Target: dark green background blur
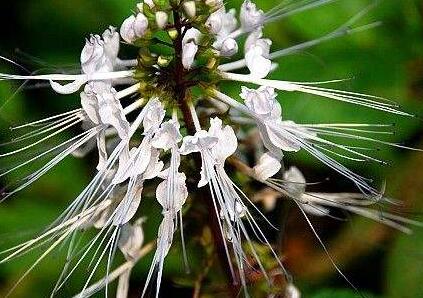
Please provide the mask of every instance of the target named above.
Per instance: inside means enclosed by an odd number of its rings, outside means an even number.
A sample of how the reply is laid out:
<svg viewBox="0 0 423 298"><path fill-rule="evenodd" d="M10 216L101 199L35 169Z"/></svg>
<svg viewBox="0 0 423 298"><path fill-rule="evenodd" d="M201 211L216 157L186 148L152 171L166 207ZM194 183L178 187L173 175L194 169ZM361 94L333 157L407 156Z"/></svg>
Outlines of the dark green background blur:
<svg viewBox="0 0 423 298"><path fill-rule="evenodd" d="M405 0L384 0L359 24L382 20L383 25L375 29L326 43L305 52L280 59L280 68L272 77L292 81L321 81L333 79L353 78L335 87L387 97L398 101L406 110L423 116L423 10L421 1ZM20 62L32 70L53 66L72 65L77 66L84 39L91 33L100 33L109 25L119 26L130 13L136 2L131 0L42 0L32 1L2 1L0 8L0 54ZM423 297L423 230L416 227L414 235L400 235L396 232L369 221L353 217L346 224L329 220L315 220L337 261L359 289L376 297ZM0 205L0 249L4 249L30 237L51 222L82 189L93 175L96 162L95 154L83 160L69 158L25 191ZM286 253L297 283L305 297L352 297L356 296L331 265L305 224L298 224L295 219L301 215L294 212L286 227ZM418 120L408 119L315 97L295 94L281 94L280 99L284 109L284 117L302 123L352 122L395 123L396 135L385 140L403 141L407 145L423 148L423 124ZM383 148L378 154L392 163L384 168L370 163L365 166L348 165L375 179L380 184L386 177L388 194L406 202L406 215L418 219L423 208L423 153ZM279 49L321 36L341 25L371 2L364 0L341 0L334 4L295 16L267 27L265 32L274 42L273 49ZM78 95L60 96L47 89L25 90L8 100L19 85L0 81L0 140L4 142L12 139L8 127L79 107ZM47 297L59 274L63 258L63 253L55 253L31 273L14 293L12 297ZM352 190L351 186L310 158L300 154L294 157L289 156L288 163L299 165L307 175L316 179L335 178L325 185L325 190ZM34 254L0 266L0 298L4 295L35 258ZM138 266L132 279L133 297L139 296L149 261L144 261ZM189 291L183 290L166 277L162 297L174 296L189 297ZM87 273L82 268L61 294L66 297L76 293ZM167 261L166 276L174 276L182 272L179 254L172 254ZM0 71L19 73L19 69L0 61ZM278 0L256 0L264 10L271 8ZM226 91L235 96L239 91L239 86L225 84ZM241 1L228 0L228 7L239 7ZM0 170L6 168L10 163L0 159ZM156 231L152 229L145 232L152 237Z"/></svg>

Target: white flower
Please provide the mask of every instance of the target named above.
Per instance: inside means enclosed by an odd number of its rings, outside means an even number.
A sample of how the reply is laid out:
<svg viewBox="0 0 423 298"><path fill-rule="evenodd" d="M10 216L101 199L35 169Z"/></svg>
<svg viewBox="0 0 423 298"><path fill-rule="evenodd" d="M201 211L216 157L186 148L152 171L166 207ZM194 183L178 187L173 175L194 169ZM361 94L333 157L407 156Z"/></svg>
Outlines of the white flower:
<svg viewBox="0 0 423 298"><path fill-rule="evenodd" d="M87 41L81 53L81 63L82 71L87 74L91 74L97 72L105 72L112 71L116 60L117 56L115 56L115 49L119 47L119 41L114 38L108 39L106 44L99 35L92 35ZM108 37L108 34L104 34ZM107 47L108 51L105 50Z"/></svg>
<svg viewBox="0 0 423 298"><path fill-rule="evenodd" d="M254 116L264 144L267 149L275 156L281 155L280 150L298 152L301 148L299 144L288 131L284 130L285 126L296 125L296 124L292 122L282 121L281 114L282 112L280 104L276 101L276 95L273 88L267 87L260 87L259 89L255 90L243 87L240 96L244 100L247 107Z"/></svg>
<svg viewBox="0 0 423 298"><path fill-rule="evenodd" d="M123 39L128 43L132 43L139 38L144 36L145 33L148 27L148 20L144 14L139 12L136 16L132 15L125 20L122 25L120 30L120 34Z"/></svg>
<svg viewBox="0 0 423 298"><path fill-rule="evenodd" d="M99 82L91 82L86 85L84 90L80 95L82 107L90 120L97 125L112 126L117 132L120 139L127 140L129 132L129 124L124 113L123 108L120 102L116 97L116 90L107 83ZM105 137L105 127L97 135L97 145L99 152L99 162L97 168L99 170L104 169L107 159L107 153Z"/></svg>
<svg viewBox="0 0 423 298"><path fill-rule="evenodd" d="M245 0L241 7L240 13L240 17L241 27L245 32L248 32L257 28L258 27L263 25L264 21L264 13L262 10L258 10L255 3L254 3L249 0Z"/></svg>
<svg viewBox="0 0 423 298"><path fill-rule="evenodd" d="M237 145L237 139L233 129L229 126L223 127L221 119L217 118L211 119L211 124L208 132L203 130L199 131L193 136L188 136L184 138L180 151L183 156L194 152L200 152L208 156L213 164L223 168L226 159L236 151ZM208 171L204 159L201 172L201 179L197 187L205 186L208 182Z"/></svg>
<svg viewBox="0 0 423 298"><path fill-rule="evenodd" d="M187 30L183 38L183 39L182 43L184 44L188 43L192 41L196 43L195 44L199 45L201 40L202 34L199 30L193 27Z"/></svg>

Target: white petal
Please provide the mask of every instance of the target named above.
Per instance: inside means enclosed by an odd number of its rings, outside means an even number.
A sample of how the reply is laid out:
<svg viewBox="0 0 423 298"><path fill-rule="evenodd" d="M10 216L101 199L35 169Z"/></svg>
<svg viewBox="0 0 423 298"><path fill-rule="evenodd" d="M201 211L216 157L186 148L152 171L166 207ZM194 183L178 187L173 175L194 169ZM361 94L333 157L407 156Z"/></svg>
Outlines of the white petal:
<svg viewBox="0 0 423 298"><path fill-rule="evenodd" d="M180 127L179 123L173 120L169 120L169 121L162 123L160 129L156 132L154 137L152 141L152 146L159 149L163 149L166 151L173 147L182 140L182 136L179 131Z"/></svg>
<svg viewBox="0 0 423 298"><path fill-rule="evenodd" d="M195 1L191 1L193 0L189 1L185 1L183 4L184 10L186 14L186 16L190 18L194 18L196 15L196 5Z"/></svg>
<svg viewBox="0 0 423 298"><path fill-rule="evenodd" d="M149 130L157 130L160 126L165 116L165 111L161 102L157 99L153 99L146 108L147 110L144 118L143 121L144 132L147 133L151 131Z"/></svg>
<svg viewBox="0 0 423 298"><path fill-rule="evenodd" d="M135 215L140 205L142 197L143 186L143 182L141 179L137 179L134 186L128 189L128 191L122 202L120 203L119 208L115 216L114 225L120 226L129 222Z"/></svg>
<svg viewBox="0 0 423 298"><path fill-rule="evenodd" d="M80 79L66 85L62 85L54 81L50 80L50 84L53 90L58 93L67 95L70 94L77 92L87 81L86 79Z"/></svg>
<svg viewBox="0 0 423 298"><path fill-rule="evenodd" d="M264 181L278 173L282 166L281 163L281 157L280 155L276 156L269 152L265 152L260 158L258 163L254 168L255 175L260 179Z"/></svg>
<svg viewBox="0 0 423 298"><path fill-rule="evenodd" d="M231 38L226 38L222 43L221 47L220 48L220 55L224 57L230 57L236 54L237 54L239 47L238 49L238 45L235 39Z"/></svg>
<svg viewBox="0 0 423 298"><path fill-rule="evenodd" d="M210 120L211 125L209 131L210 135L218 138L218 142L214 145L212 149L214 157L221 163L223 164L226 159L233 154L234 154L237 148L238 144L237 138L231 126L227 126L223 127L223 122L218 118L216 117Z"/></svg>
<svg viewBox="0 0 423 298"><path fill-rule="evenodd" d="M299 169L293 166L288 170L284 173L285 187L287 191L296 197L299 198L305 193L306 183L305 177L303 175Z"/></svg>
<svg viewBox="0 0 423 298"><path fill-rule="evenodd" d="M167 13L162 11L159 11L155 14L157 26L161 29L162 29L167 25L168 21L168 17Z"/></svg>
<svg viewBox="0 0 423 298"><path fill-rule="evenodd" d="M247 66L250 71L251 75L255 78L261 79L266 77L270 72L272 67L272 61L264 57L264 53L262 48L259 46L255 46L252 48L246 53L245 58Z"/></svg>
<svg viewBox="0 0 423 298"><path fill-rule="evenodd" d="M292 136L285 131L280 125L275 125L271 123L271 124L267 125L267 133L271 142L277 147L281 149L282 151L291 152L297 152L302 149L301 148L300 144L292 138Z"/></svg>
<svg viewBox="0 0 423 298"><path fill-rule="evenodd" d="M134 258L136 257L143 244L144 240L144 233L142 227L142 220L137 220L134 225L126 224L122 227L118 243L119 248L127 259Z"/></svg>
<svg viewBox="0 0 423 298"><path fill-rule="evenodd" d="M124 40L129 43L131 43L135 41L136 39L136 34L134 29L135 17L136 16L131 15L131 16L124 20L124 21L121 26L120 30L120 34L123 40Z"/></svg>
<svg viewBox="0 0 423 298"><path fill-rule="evenodd" d="M249 0L245 0L241 7L240 14L241 27L247 32L256 28L263 25L264 21L264 13L262 10L258 10L255 4Z"/></svg>

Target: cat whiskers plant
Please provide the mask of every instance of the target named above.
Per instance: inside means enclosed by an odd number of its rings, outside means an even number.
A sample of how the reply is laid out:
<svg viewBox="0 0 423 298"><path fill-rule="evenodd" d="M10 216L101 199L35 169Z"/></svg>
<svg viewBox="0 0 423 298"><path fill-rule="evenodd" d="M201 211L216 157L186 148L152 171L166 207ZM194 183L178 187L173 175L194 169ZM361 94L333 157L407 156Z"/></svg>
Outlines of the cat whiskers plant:
<svg viewBox="0 0 423 298"><path fill-rule="evenodd" d="M81 292L75 297L88 297L104 287L107 296L109 283L119 275L118 297L127 297L131 270L111 271L116 252L120 250L127 261L137 260L144 241L142 227L143 219L142 200L155 197L161 209L161 222L157 233L156 248L142 295L146 297L150 285L154 284L155 297L159 295L165 260L171 250L176 230L180 229L184 263L189 266L185 241L183 214L189 214L196 205L206 210L217 253L227 274L230 295L236 297L241 289L247 298L250 272L258 272L268 284L268 292L282 291L298 293L287 270L260 226L259 219L271 224L249 198L225 163L237 154L239 171L295 201L313 230L308 214L330 216L330 208L338 208L367 217L405 232L411 231L404 225L418 225L418 222L388 213L380 213L370 208L373 204L390 203L371 181L344 165L343 161L385 163L369 153L328 138L350 139L408 149L418 150L360 134L380 134L375 129L389 127L380 123L299 124L284 116L277 92L288 94L295 92L355 105L404 117L415 117L391 101L376 96L322 87L337 80L325 82L296 82L266 79L278 66L275 60L333 39L370 29L380 24L374 23L359 26L355 25L371 8L366 8L337 29L319 38L284 49L272 51L272 41L264 37L263 28L268 24L302 12L335 2L330 0L283 1L268 12L261 11L251 0L245 0L240 9L239 23L235 9L228 11L221 0L146 0L137 5L136 10L118 28L110 27L101 35L92 35L87 39L80 58L81 74L53 74L19 75L0 73L0 80L48 82L54 92L67 95L80 92L80 108L14 128L36 128L16 139L14 143L35 139L31 144L0 154L0 158L17 155L45 143L50 144L52 138L78 125L82 125L83 132L0 174L4 176L59 151L50 161L4 193L3 200L26 188L70 155L82 157L93 149L98 148L98 164L94 178L53 224L39 236L2 253L6 255L0 263L8 262L41 246L48 247L18 281L14 288L50 253L62 245L68 245L67 260L51 296L56 295L84 260L91 259L88 267L90 271ZM304 151L356 185L359 194L307 193L305 179L296 167L283 172L283 179L277 178L282 169L284 153ZM252 125L258 129L263 153L252 169L244 162L246 153L238 145ZM287 282L286 288L276 284L268 272L272 268L262 259L263 246L273 260L272 266L283 272ZM241 87L239 99L224 94L221 82L229 82L260 86L256 89ZM138 56L128 60L118 58L122 41L138 50ZM106 276L102 281L89 286L102 261L106 262ZM86 244L82 237L88 229L98 230ZM232 59L241 51L242 35L247 37L242 50L245 56L239 60ZM205 107L210 113L206 120L200 116ZM240 118L245 125L238 127Z"/></svg>

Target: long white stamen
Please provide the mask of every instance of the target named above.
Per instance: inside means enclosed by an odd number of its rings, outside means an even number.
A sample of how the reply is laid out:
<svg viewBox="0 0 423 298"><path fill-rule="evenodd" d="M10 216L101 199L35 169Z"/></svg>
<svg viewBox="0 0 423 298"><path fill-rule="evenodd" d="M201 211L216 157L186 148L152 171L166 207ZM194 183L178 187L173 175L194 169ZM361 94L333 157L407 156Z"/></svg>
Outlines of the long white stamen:
<svg viewBox="0 0 423 298"><path fill-rule="evenodd" d="M99 81L116 79L130 77L134 76L134 71L130 70L128 71L120 71L112 72L96 73L88 75L88 74L71 75L65 74L58 74L36 75L32 76L20 75L13 75L0 73L0 79L7 80L33 80L56 81Z"/></svg>
<svg viewBox="0 0 423 298"><path fill-rule="evenodd" d="M393 105L377 101L371 100L368 95L363 94L351 95L344 94L345 91L336 90L307 86L287 81L280 81L256 78L250 75L236 74L223 72L221 74L223 79L259 85L274 88L278 90L292 92L301 92L320 96L326 98L334 99L340 101L358 105L395 114L412 117L415 117L412 114L395 109Z"/></svg>

